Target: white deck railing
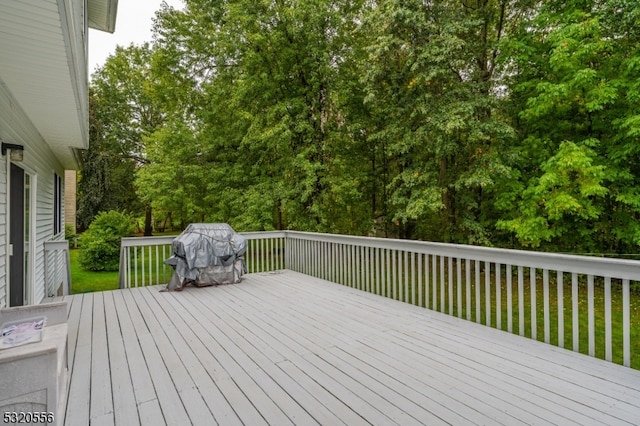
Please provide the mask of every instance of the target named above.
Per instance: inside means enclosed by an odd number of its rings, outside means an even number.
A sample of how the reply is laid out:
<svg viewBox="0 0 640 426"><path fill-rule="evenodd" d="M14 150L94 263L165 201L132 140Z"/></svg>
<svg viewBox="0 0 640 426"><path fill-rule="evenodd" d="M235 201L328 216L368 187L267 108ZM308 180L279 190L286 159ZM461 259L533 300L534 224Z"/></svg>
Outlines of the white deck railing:
<svg viewBox="0 0 640 426"><path fill-rule="evenodd" d="M69 242L66 240L44 241L44 264L45 296L48 297L56 296L60 293L66 295L70 294L71 288L70 256L69 253ZM62 263L63 269L59 266ZM62 262L60 260L62 256Z"/></svg>
<svg viewBox="0 0 640 426"><path fill-rule="evenodd" d="M125 288L169 283L173 269L162 262L172 255L171 246L174 236L162 236L160 237L139 237L123 238L121 245L119 282L120 288ZM279 269L285 269L284 249L286 232L254 232L241 234L248 240L248 246L245 255L245 260L249 273L272 271Z"/></svg>
<svg viewBox="0 0 640 426"><path fill-rule="evenodd" d="M630 366L632 357L630 293L631 285L640 281L640 262L636 261L427 242L286 231L243 233L250 241L245 259L250 273L276 270L285 268L465 319ZM172 237L122 239L121 287L166 283L171 272L169 267L160 268L161 262L171 254L163 248L169 246ZM579 344L586 339L586 349Z"/></svg>

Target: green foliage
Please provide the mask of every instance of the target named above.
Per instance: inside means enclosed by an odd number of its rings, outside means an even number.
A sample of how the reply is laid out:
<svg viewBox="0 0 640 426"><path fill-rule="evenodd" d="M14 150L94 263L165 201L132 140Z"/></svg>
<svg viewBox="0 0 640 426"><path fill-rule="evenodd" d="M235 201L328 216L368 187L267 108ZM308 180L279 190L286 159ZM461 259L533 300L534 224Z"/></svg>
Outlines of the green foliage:
<svg viewBox="0 0 640 426"><path fill-rule="evenodd" d="M129 236L133 233L133 226L132 219L126 214L116 211L100 212L86 231L80 236L79 241L81 249L79 260L80 264L84 269L95 272L102 271L117 271L119 267L121 238Z"/></svg>
<svg viewBox="0 0 640 426"><path fill-rule="evenodd" d="M510 172L502 160L500 151L514 139L514 131L499 114L499 105L493 91L499 86L499 45L506 26L512 24L503 19L510 5L481 2L475 7L459 8L451 2L387 1L367 14L363 30L371 34L367 61L362 63L367 102L380 119L372 129L371 141L381 145L386 153L384 160L394 175L389 184L389 214L393 220L406 225L408 237L413 229L420 237L436 240L481 243L489 243L489 230L484 222L485 194L495 187L497 180Z"/></svg>
<svg viewBox="0 0 640 426"><path fill-rule="evenodd" d="M636 23L640 6L626 0L549 2L520 1L428 2L413 0L229 1L187 0L182 11L165 5L156 15L153 45L120 47L92 80L92 142L85 161L81 207L85 219L106 208L126 209L139 217L150 205L157 214L154 220L181 228L194 221L226 221L240 231L282 229L393 236L452 242L581 252L634 253L640 245L640 32ZM121 194L135 195L126 201Z"/></svg>
<svg viewBox="0 0 640 426"><path fill-rule="evenodd" d="M77 247L78 241L78 236L75 231L75 227L71 224L66 223L68 224L65 224L65 240L69 241L70 246L73 248Z"/></svg>
<svg viewBox="0 0 640 426"><path fill-rule="evenodd" d="M79 230L86 230L99 211L119 210L137 211L141 208L133 187L133 175L136 166L133 162L123 156L121 147L117 139L108 136L105 123L119 118L109 117L105 109L106 100L98 96L92 86L89 93L89 148L81 153L81 172L79 173L77 223Z"/></svg>
<svg viewBox="0 0 640 426"><path fill-rule="evenodd" d="M596 2L548 3L523 26L520 33L514 33L510 45L514 68L512 110L521 135L517 149L520 155L514 165L519 171L521 186L513 186L520 194L504 195L514 198L514 205L503 204L508 218L497 222L498 227L515 233L520 243L549 250L633 253L638 251L638 221L640 214L637 203L638 171L638 135L635 131L638 108L638 69L634 67L640 52L637 47L638 31L620 23L626 13L638 13L638 7L624 1L604 6Z"/></svg>
<svg viewBox="0 0 640 426"><path fill-rule="evenodd" d="M81 229L86 229L98 212L109 210L125 210L135 215L141 215L148 210L148 203L144 203L136 192L134 185L136 171L147 164L146 144L150 135L164 124L165 114L159 104L154 86L150 83L152 59L155 51L147 44L140 46L118 47L101 68L93 74L90 87L90 141L89 148L83 155L81 178L79 184L80 198L78 216ZM151 221L150 216L145 225L145 234L150 233Z"/></svg>
<svg viewBox="0 0 640 426"><path fill-rule="evenodd" d="M607 196L608 190L602 185L605 178L604 166L593 164L596 153L584 144L580 146L572 142L563 142L555 155L541 165L542 174L538 179L532 180L530 185L521 195L519 215L516 219L498 221L497 227L514 232L523 244L538 248L543 241L549 242L556 237L562 237L567 247L577 246L582 239L588 237L579 224L584 221L597 219L602 212L598 199Z"/></svg>

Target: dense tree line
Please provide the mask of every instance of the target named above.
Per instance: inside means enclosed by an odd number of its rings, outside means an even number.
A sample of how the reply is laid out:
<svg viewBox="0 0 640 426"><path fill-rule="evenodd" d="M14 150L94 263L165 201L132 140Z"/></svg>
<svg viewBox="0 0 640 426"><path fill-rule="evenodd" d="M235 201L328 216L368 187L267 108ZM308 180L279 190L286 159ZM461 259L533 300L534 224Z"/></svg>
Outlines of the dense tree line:
<svg viewBox="0 0 640 426"><path fill-rule="evenodd" d="M640 5L630 1L443 0L186 0L183 11L164 6L156 15L153 44L118 49L92 78L93 129L86 164L100 164L107 157L119 164L85 167L82 179L89 188L101 185L93 173L121 173L120 206L154 213L155 223L168 222L180 227L194 221L224 221L241 230L294 229L577 252L636 253L640 244L640 61ZM102 192L87 188L83 194L96 196Z"/></svg>

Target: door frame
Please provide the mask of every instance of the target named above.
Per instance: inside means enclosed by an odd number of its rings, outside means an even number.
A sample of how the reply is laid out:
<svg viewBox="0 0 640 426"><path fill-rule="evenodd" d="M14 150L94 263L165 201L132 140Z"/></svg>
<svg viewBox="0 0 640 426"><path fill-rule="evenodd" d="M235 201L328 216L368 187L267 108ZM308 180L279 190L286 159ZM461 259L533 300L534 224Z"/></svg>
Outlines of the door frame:
<svg viewBox="0 0 640 426"><path fill-rule="evenodd" d="M22 190L26 192L26 180L28 175L29 183L29 198L24 197L25 208L23 208L23 214L25 218L23 239L25 244L29 244L27 255L23 259L23 266L24 270L23 281L23 305L31 305L35 304L35 267L37 240L35 237L37 204L37 173L32 169L21 162L17 163L10 160L10 155L6 154L6 226L5 269L6 273L5 284L5 294L6 306L9 307L11 303L11 233L11 166L12 164L20 168L24 171L25 181ZM25 219L28 211L28 224ZM28 210L25 205L28 203Z"/></svg>

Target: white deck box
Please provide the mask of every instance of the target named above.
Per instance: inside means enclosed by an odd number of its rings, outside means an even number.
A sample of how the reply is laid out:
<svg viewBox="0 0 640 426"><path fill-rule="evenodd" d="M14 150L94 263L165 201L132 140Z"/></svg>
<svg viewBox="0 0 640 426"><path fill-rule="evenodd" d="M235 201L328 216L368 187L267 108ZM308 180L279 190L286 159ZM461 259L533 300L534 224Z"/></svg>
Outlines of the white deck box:
<svg viewBox="0 0 640 426"><path fill-rule="evenodd" d="M68 380L67 373L67 302L61 302L0 310L0 324L29 318L45 316L48 322L42 331L42 341L0 350L0 416L4 417L5 413L16 413L25 424L41 424L62 425L64 418ZM43 414L54 421L44 423L33 416Z"/></svg>

